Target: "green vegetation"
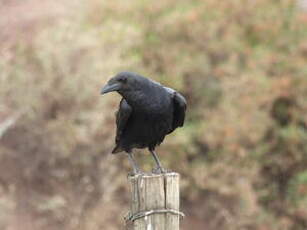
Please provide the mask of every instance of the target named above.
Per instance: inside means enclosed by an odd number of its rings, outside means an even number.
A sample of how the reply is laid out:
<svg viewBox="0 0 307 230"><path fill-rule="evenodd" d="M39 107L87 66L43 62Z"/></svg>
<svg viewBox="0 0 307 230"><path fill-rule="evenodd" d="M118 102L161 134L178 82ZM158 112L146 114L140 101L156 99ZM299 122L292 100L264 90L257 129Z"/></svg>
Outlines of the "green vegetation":
<svg viewBox="0 0 307 230"><path fill-rule="evenodd" d="M126 174L130 169L124 154L114 156L109 153L113 145L115 132L114 115L120 97L113 95L103 97L99 95L100 88L109 77L122 70L131 70L153 78L182 92L188 100L188 115L185 127L171 134L157 150L164 164L182 174L182 209L188 215L183 224L183 230L188 228L212 230L265 230L307 230L307 26L307 14L298 10L293 0L265 1L168 0L157 3L150 1L95 1L65 6L65 13L42 25L37 25L30 35L22 36L8 46L6 42L0 44L0 126L9 117L18 117L15 123L0 136L0 229L20 229L19 223L23 222L23 229L108 230L121 228L129 200L127 191ZM153 164L149 154L135 154L146 170L150 170Z"/></svg>

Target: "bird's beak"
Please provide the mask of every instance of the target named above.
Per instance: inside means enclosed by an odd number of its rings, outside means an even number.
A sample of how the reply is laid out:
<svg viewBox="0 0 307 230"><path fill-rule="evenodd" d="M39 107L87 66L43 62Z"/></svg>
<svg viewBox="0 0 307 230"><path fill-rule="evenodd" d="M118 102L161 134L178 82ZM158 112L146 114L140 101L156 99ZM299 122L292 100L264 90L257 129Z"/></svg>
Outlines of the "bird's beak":
<svg viewBox="0 0 307 230"><path fill-rule="evenodd" d="M105 94L110 92L119 90L121 86L121 84L119 83L115 83L113 84L108 84L104 86L101 90L101 94Z"/></svg>

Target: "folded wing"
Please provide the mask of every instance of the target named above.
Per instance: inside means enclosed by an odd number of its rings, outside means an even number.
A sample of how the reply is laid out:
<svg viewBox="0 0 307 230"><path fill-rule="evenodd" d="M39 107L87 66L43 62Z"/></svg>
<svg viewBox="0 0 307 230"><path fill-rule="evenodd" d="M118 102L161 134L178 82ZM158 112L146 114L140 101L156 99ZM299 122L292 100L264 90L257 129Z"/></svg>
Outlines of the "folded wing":
<svg viewBox="0 0 307 230"><path fill-rule="evenodd" d="M132 108L127 102L125 99L122 99L120 103L119 108L116 114L116 123L117 127L116 132L116 141L115 139L116 145L114 149L113 149L112 153L117 153L123 151L120 147L119 144L120 139L123 131L132 112Z"/></svg>
<svg viewBox="0 0 307 230"><path fill-rule="evenodd" d="M181 94L171 88L165 87L164 87L171 96L173 100L174 110L173 119L172 128L169 133L170 133L176 129L178 127L182 127L184 123L185 117L186 108L186 104L187 104L185 99Z"/></svg>

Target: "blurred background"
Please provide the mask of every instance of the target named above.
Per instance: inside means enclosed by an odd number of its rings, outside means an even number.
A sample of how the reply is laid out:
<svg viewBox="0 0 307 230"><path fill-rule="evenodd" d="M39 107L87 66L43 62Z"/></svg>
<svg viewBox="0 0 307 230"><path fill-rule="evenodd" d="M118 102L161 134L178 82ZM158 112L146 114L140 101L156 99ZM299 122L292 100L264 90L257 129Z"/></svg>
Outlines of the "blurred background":
<svg viewBox="0 0 307 230"><path fill-rule="evenodd" d="M129 208L129 193L126 175L131 169L124 153L115 156L109 154L113 146L115 133L115 114L120 98L116 93L100 97L100 89L110 77L120 71L130 70L152 78L181 92L188 100L188 109L185 127L177 130L166 138L163 144L157 150L165 166L181 174L181 207L187 216L182 223L182 229L211 230L307 230L307 5L305 1L283 0L218 1L212 0L119 1L85 0L62 1L58 0L0 0L0 230L103 230L125 229L123 219ZM154 163L147 151L135 155L145 171L150 171Z"/></svg>

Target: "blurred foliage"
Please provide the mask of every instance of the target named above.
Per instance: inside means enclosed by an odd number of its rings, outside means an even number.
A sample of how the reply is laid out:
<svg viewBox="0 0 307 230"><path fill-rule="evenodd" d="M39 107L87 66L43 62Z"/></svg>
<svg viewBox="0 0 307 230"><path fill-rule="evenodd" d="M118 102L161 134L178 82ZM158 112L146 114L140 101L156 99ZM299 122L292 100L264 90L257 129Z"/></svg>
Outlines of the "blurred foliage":
<svg viewBox="0 0 307 230"><path fill-rule="evenodd" d="M191 226L195 229L218 230L246 229L251 230L307 230L307 61L307 16L293 0L263 1L169 0L157 3L150 1L102 1L94 0L89 2L77 1L70 4L60 3L65 12L54 18L51 8L44 11L53 21L34 26L30 20L28 27L35 27L27 32L12 28L13 36L0 37L0 53L0 229L57 229L74 230L117 229L124 224L122 218L128 209L128 189L126 183L126 174L130 169L124 154L113 156L109 153L112 147L115 133L114 116L120 97L113 95L100 97L99 90L109 77L122 70L131 70L153 78L164 84L177 89L187 97L188 111L185 127L177 130L167 138L157 151L166 166L182 174L182 208L187 215L183 223L183 230ZM153 162L147 154L135 154L145 170L151 170ZM12 117L12 126L4 126ZM38 4L37 0L30 0L31 4Z"/></svg>

